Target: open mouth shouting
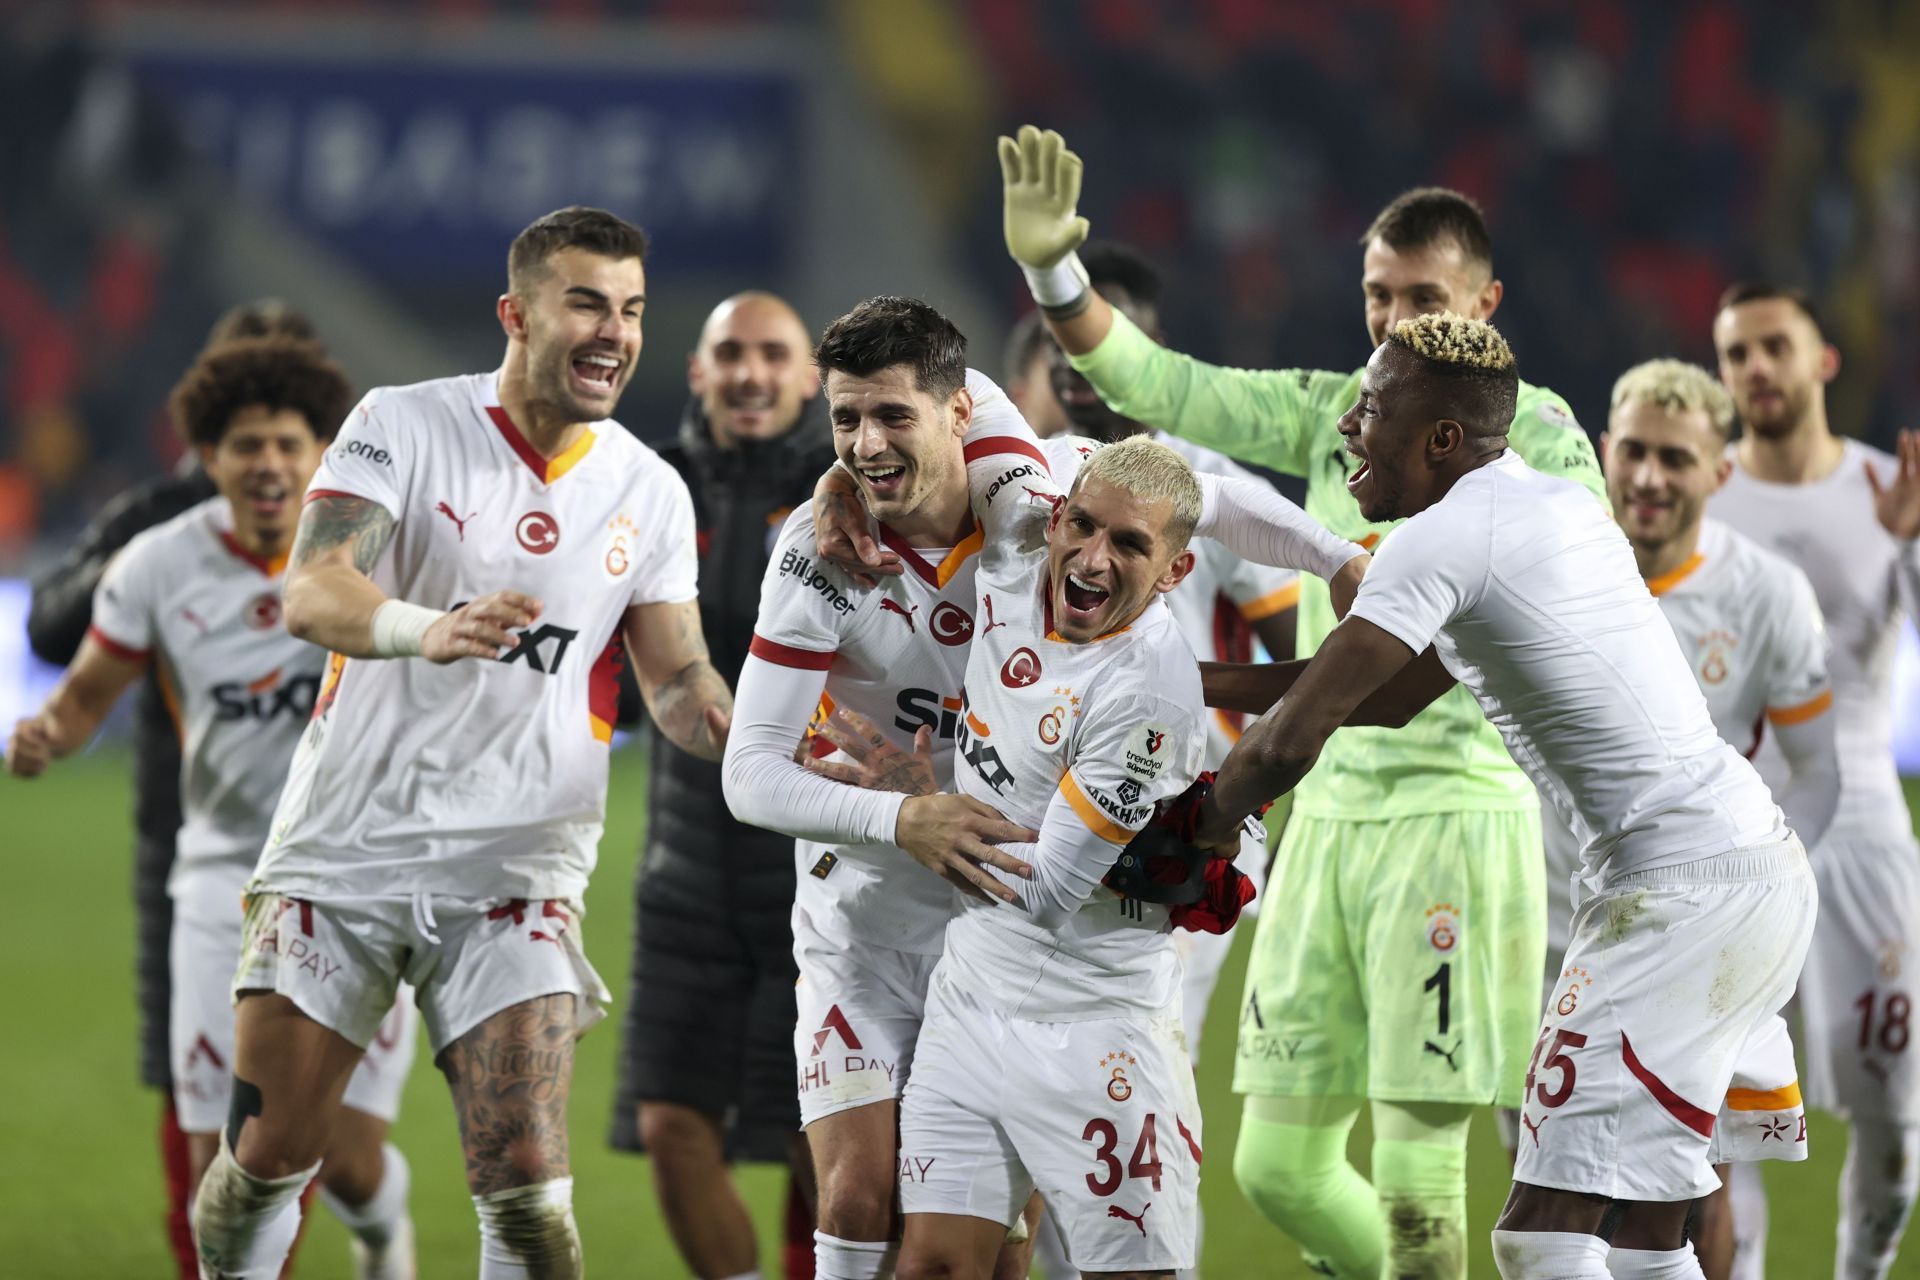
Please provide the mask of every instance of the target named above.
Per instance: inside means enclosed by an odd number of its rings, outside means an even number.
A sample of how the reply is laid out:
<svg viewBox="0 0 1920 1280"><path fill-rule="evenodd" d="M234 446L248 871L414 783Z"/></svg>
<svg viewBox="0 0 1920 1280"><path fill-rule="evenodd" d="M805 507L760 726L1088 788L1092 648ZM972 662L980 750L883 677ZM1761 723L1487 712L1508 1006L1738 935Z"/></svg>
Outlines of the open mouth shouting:
<svg viewBox="0 0 1920 1280"><path fill-rule="evenodd" d="M897 499L903 495L905 478L907 470L904 464L896 462L880 463L861 463L857 469L857 475L872 499L883 500Z"/></svg>
<svg viewBox="0 0 1920 1280"><path fill-rule="evenodd" d="M257 519L272 520L284 515L289 507L291 494L287 485L279 480L263 480L249 483L245 490L246 501Z"/></svg>
<svg viewBox="0 0 1920 1280"><path fill-rule="evenodd" d="M571 370L577 389L590 396L605 397L614 393L622 364L616 356L602 352L590 352L576 355L571 362Z"/></svg>
<svg viewBox="0 0 1920 1280"><path fill-rule="evenodd" d="M1346 481L1346 486L1350 492L1357 494L1362 483L1370 475L1371 467L1370 461L1359 447L1355 438L1349 437L1346 446L1346 452L1358 460L1358 465L1348 477Z"/></svg>
<svg viewBox="0 0 1920 1280"><path fill-rule="evenodd" d="M1109 602L1111 595L1110 589L1089 582L1076 573L1068 572L1063 580L1062 597L1065 613L1069 619L1083 626L1092 624Z"/></svg>

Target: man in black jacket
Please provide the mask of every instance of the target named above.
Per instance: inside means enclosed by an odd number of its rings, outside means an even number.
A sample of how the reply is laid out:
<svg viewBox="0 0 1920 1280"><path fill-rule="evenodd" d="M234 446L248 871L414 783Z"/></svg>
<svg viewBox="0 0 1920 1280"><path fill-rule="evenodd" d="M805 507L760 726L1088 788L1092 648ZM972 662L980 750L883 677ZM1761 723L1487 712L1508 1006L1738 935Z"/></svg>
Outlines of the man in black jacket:
<svg viewBox="0 0 1920 1280"><path fill-rule="evenodd" d="M723 797L719 766L694 759L653 734L648 836L636 887L636 939L611 1140L616 1149L648 1151L663 1212L686 1265L702 1280L758 1275L753 1226L728 1174L728 1160L790 1163L800 1187L810 1186L810 1167L798 1128L793 1041L796 1010L790 917L795 876L792 839L734 822ZM700 610L713 664L732 684L751 644L763 573L775 537L791 509L808 501L815 481L834 461L830 432L814 405L820 382L811 362L811 336L791 306L771 294L751 292L728 297L709 316L688 366L691 395L677 439L658 450L684 477L694 497L700 561Z"/></svg>
<svg viewBox="0 0 1920 1280"><path fill-rule="evenodd" d="M135 845L133 888L136 910L135 978L139 1023L138 1059L141 1083L158 1090L165 1100L159 1135L170 1200L168 1225L171 1245L184 1280L199 1276L187 1220L188 1169L186 1141L174 1118L169 1061L169 943L173 910L166 888L181 819L180 786L181 760L177 732L159 685L156 667L143 681L136 707L134 735ZM67 552L33 579L27 629L32 653L50 664L65 666L72 661L91 623L94 592L108 563L132 538L213 496L215 487L188 455L174 470L136 484L105 505ZM314 341L314 328L305 316L277 299L262 299L234 306L214 324L206 347L236 339L277 335Z"/></svg>

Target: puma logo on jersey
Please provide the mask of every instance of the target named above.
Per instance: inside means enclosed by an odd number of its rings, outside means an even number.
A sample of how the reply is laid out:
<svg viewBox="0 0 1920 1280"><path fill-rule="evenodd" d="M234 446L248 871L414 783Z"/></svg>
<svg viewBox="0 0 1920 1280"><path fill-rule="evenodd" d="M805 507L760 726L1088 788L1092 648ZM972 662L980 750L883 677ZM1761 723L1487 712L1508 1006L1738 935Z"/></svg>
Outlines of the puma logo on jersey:
<svg viewBox="0 0 1920 1280"><path fill-rule="evenodd" d="M1523 1110L1520 1116L1521 1123L1525 1126L1533 1140L1537 1150L1540 1146L1539 1135L1539 1129L1547 1120L1551 1118L1550 1114L1543 1114L1538 1124L1534 1123Z"/></svg>
<svg viewBox="0 0 1920 1280"><path fill-rule="evenodd" d="M983 636L997 627L1003 627L1008 624L996 622L994 618L993 601L991 595L985 595L982 600L987 619L987 624L979 633Z"/></svg>
<svg viewBox="0 0 1920 1280"><path fill-rule="evenodd" d="M1147 1235L1147 1231L1144 1225L1144 1216L1151 1206L1151 1201L1144 1205L1138 1214L1131 1213L1117 1205L1110 1205L1108 1209L1108 1217L1125 1220L1133 1223L1139 1230L1143 1237Z"/></svg>
<svg viewBox="0 0 1920 1280"><path fill-rule="evenodd" d="M916 629L914 616L917 612L918 605L909 608L890 598L884 597L879 602L880 609L884 612L889 612L900 616L905 622L909 629L910 633L914 633Z"/></svg>
<svg viewBox="0 0 1920 1280"><path fill-rule="evenodd" d="M444 515L455 524L461 542L464 542L464 527L468 520L472 519L478 512L469 512L466 517L457 516L447 502L441 500L436 507L436 511Z"/></svg>
<svg viewBox="0 0 1920 1280"><path fill-rule="evenodd" d="M1424 1051L1443 1057L1451 1069L1456 1072L1460 1069L1455 1060L1455 1055L1463 1045L1464 1041L1459 1042L1451 1049L1443 1049L1430 1040L1424 1040Z"/></svg>

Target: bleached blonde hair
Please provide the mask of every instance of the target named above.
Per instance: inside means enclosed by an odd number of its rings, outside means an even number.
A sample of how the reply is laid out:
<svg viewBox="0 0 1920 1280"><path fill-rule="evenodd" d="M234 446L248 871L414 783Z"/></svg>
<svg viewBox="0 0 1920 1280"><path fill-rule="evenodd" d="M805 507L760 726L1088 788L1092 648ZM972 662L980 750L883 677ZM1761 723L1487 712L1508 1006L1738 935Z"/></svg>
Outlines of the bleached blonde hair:
<svg viewBox="0 0 1920 1280"><path fill-rule="evenodd" d="M1427 360L1468 370L1502 373L1516 369L1515 357L1504 337L1489 323L1448 312L1420 314L1399 322L1389 333L1388 338Z"/></svg>
<svg viewBox="0 0 1920 1280"><path fill-rule="evenodd" d="M1092 478L1147 500L1165 499L1173 505L1165 533L1176 552L1185 548L1199 521L1202 507L1202 489L1189 464L1174 450L1145 436L1134 436L1094 451L1080 468L1074 483L1075 491Z"/></svg>
<svg viewBox="0 0 1920 1280"><path fill-rule="evenodd" d="M1610 410L1617 411L1631 403L1647 404L1675 413L1704 412L1722 441L1731 439L1736 413L1732 398L1718 378L1704 368L1679 359L1661 358L1644 362L1629 369L1616 380L1611 393Z"/></svg>

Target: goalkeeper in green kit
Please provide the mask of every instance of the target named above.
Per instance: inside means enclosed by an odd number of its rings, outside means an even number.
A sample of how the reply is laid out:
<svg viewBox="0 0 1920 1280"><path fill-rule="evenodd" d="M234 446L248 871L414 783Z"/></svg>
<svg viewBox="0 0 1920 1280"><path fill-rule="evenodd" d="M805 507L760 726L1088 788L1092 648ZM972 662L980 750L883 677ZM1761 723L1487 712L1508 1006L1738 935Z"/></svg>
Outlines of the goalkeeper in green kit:
<svg viewBox="0 0 1920 1280"><path fill-rule="evenodd" d="M1338 1277L1465 1277L1465 1140L1472 1106L1518 1105L1539 1018L1545 891L1538 798L1465 688L1455 688L1402 729L1342 728L1298 791L1259 917L1241 1015L1234 1089L1247 1096L1233 1172L1260 1212L1299 1242L1319 1271ZM1089 288L1074 253L1088 229L1076 212L1082 165L1057 134L1028 127L1001 142L1007 244L1070 361L1116 412L1241 460L1307 479L1306 511L1332 531L1371 548L1394 527L1367 523L1345 485L1351 463L1335 424L1358 399L1360 372L1217 368L1159 346ZM1480 210L1455 192L1425 187L1398 197L1364 236L1365 320L1373 345L1408 315L1446 310L1484 321L1502 299ZM1559 395L1523 382L1508 442L1531 467L1578 481L1607 502L1593 448ZM1298 655L1312 655L1336 623L1325 584L1307 581L1299 605ZM1347 1160L1350 1128L1369 1099L1373 1110L1372 1185Z"/></svg>

